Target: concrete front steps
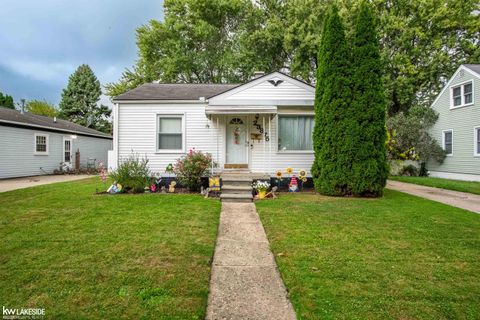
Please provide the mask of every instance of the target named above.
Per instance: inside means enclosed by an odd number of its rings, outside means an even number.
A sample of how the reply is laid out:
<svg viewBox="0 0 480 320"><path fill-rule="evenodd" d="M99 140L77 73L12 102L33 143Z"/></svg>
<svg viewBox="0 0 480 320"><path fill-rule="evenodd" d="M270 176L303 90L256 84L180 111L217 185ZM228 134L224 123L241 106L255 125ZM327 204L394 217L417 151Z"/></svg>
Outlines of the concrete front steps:
<svg viewBox="0 0 480 320"><path fill-rule="evenodd" d="M220 198L222 202L253 202L252 189L252 185L253 179L247 175L239 174L230 174L228 175L222 175L221 177L223 185L222 185Z"/></svg>

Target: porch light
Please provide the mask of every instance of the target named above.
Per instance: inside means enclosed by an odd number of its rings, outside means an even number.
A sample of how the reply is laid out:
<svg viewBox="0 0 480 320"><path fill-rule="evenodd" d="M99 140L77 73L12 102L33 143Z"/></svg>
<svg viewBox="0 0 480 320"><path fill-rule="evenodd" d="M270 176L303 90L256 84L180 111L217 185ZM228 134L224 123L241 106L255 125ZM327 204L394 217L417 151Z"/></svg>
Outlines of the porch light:
<svg viewBox="0 0 480 320"><path fill-rule="evenodd" d="M77 139L77 135L74 134L70 136L72 139Z"/></svg>

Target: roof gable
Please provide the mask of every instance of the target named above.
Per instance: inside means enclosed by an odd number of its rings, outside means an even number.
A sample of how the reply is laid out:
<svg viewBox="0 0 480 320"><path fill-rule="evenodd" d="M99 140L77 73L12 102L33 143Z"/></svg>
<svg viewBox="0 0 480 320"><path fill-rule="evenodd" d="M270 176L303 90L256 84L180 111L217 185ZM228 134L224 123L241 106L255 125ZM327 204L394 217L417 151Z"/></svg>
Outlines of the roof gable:
<svg viewBox="0 0 480 320"><path fill-rule="evenodd" d="M306 83L279 72L274 72L258 78L212 97L209 100L209 105L299 105L313 105L315 94L315 88Z"/></svg>
<svg viewBox="0 0 480 320"><path fill-rule="evenodd" d="M431 105L431 107L434 107L442 96L447 92L447 89L451 87L456 79L460 72L467 72L473 76L479 78L480 80L480 74L476 72L477 68L480 72L480 65L476 64L468 64L466 65L460 65L453 75L452 75L447 83L443 88L439 94L437 96Z"/></svg>

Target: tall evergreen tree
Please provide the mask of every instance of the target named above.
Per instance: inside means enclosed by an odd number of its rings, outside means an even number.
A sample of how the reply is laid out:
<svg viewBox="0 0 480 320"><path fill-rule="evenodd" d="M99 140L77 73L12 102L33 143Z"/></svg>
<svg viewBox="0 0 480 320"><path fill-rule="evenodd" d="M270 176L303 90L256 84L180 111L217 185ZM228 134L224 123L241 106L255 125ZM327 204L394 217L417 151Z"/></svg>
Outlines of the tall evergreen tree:
<svg viewBox="0 0 480 320"><path fill-rule="evenodd" d="M62 99L59 105L60 109L60 117L78 124L91 128L105 132L109 132L110 127L110 122L108 118L111 112L107 106L97 104L100 99L101 91L100 83L96 76L88 65L81 65L70 77L67 87L62 91Z"/></svg>
<svg viewBox="0 0 480 320"><path fill-rule="evenodd" d="M315 103L315 116L314 141L315 159L312 169L315 187L318 192L329 195L347 195L352 193L352 186L350 182L352 174L353 147L352 130L355 126L355 122L352 116L350 75L351 77L351 63L350 52L345 37L344 27L338 12L336 5L332 5L329 10L325 19L318 57L317 82L317 87Z"/></svg>
<svg viewBox="0 0 480 320"><path fill-rule="evenodd" d="M361 1L355 19L352 40L352 90L353 96L352 103L353 111L351 117L357 122L353 137L354 145L353 173L351 178L352 194L366 196L378 196L382 195L388 174L388 168L386 160L386 149L385 145L386 135L385 119L386 115L386 101L382 75L384 74L376 28L376 20L370 5L365 1Z"/></svg>
<svg viewBox="0 0 480 320"><path fill-rule="evenodd" d="M10 108L11 109L15 109L13 97L7 94L4 95L1 91L0 94L0 107Z"/></svg>

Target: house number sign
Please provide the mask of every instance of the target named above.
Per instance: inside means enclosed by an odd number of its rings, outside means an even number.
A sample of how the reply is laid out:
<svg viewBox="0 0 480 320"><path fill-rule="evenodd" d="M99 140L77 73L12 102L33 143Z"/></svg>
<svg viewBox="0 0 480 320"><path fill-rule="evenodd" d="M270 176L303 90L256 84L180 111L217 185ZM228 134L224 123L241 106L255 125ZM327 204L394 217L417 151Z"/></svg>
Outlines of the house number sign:
<svg viewBox="0 0 480 320"><path fill-rule="evenodd" d="M261 134L263 134L265 138L265 141L269 142L268 141L270 140L268 132L267 133L259 122L259 114L256 114L254 119L253 124L257 129L260 133Z"/></svg>

